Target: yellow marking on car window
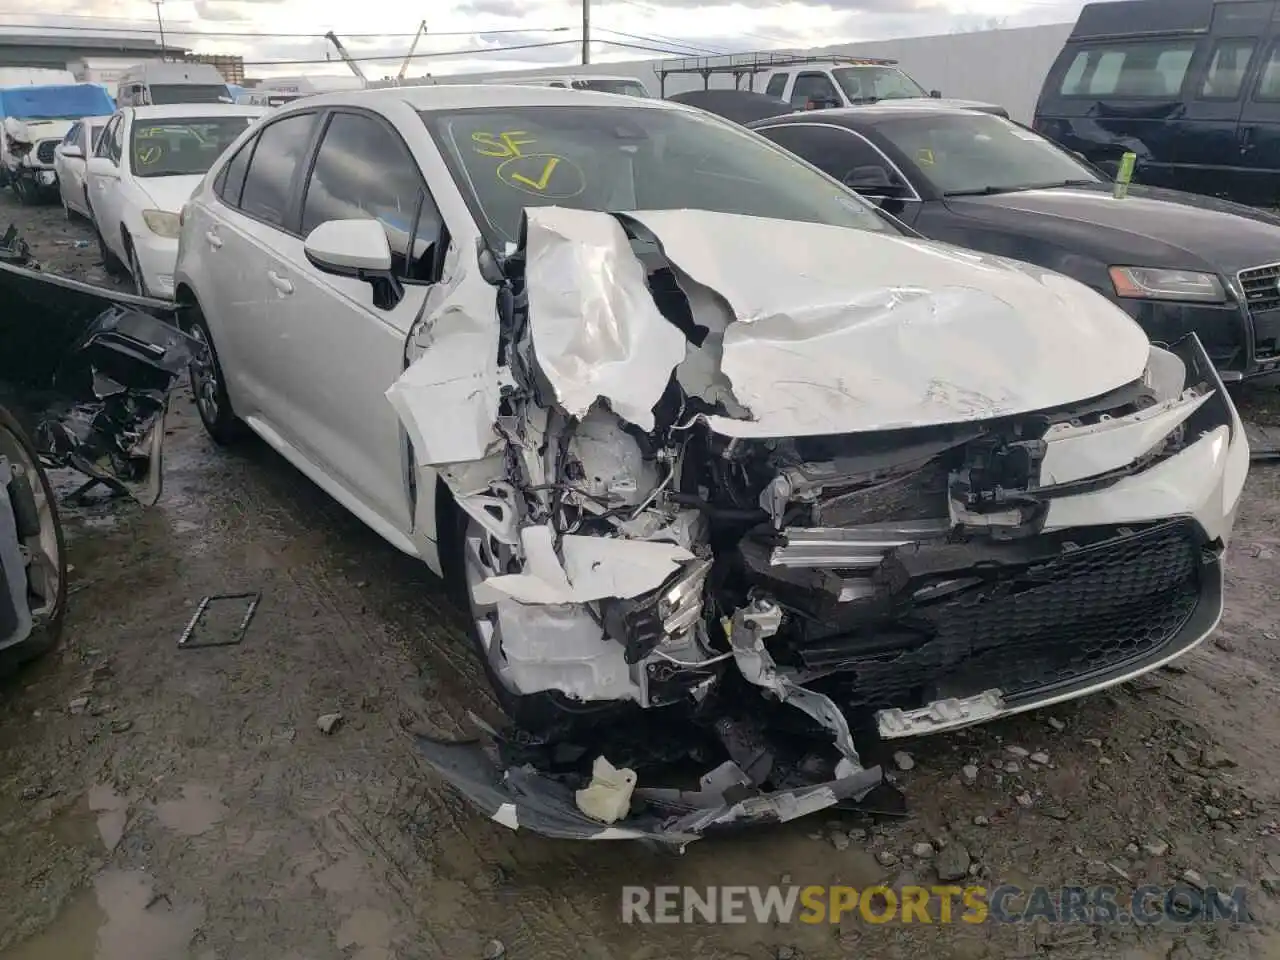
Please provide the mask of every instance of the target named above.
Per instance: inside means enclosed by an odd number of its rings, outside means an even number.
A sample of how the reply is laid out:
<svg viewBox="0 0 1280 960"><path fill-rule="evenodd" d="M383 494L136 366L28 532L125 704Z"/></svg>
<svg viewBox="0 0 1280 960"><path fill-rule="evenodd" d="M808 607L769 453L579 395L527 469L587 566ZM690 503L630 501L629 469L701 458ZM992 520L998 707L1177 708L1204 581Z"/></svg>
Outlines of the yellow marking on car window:
<svg viewBox="0 0 1280 960"><path fill-rule="evenodd" d="M162 148L158 146L150 146L148 147L140 147L135 150L135 158L139 165L146 166L152 165L160 159L164 152Z"/></svg>
<svg viewBox="0 0 1280 960"><path fill-rule="evenodd" d="M502 159L518 158L524 155L520 148L536 143L536 138L531 137L526 131L512 130L495 134L484 131L472 132L471 137L474 144L473 151L481 155Z"/></svg>
<svg viewBox="0 0 1280 960"><path fill-rule="evenodd" d="M928 148L920 148L917 152L917 160L920 164L927 165L934 165L935 161L934 154L932 150Z"/></svg>
<svg viewBox="0 0 1280 960"><path fill-rule="evenodd" d="M564 200L577 196L586 190L586 178L581 168L563 156L545 153L521 155L509 158L499 165L496 171L497 178L506 185L525 193L548 199Z"/></svg>

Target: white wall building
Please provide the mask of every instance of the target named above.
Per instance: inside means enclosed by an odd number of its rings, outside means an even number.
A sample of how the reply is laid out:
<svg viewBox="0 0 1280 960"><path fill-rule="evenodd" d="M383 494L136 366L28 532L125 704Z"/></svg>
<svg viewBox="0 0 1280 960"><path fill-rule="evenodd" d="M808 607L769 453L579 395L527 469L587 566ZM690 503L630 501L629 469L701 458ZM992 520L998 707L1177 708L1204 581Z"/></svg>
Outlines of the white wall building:
<svg viewBox="0 0 1280 960"><path fill-rule="evenodd" d="M1030 123L1043 80L1070 34L1073 23L1058 24L837 45L798 51L774 51L816 56L829 55L859 56L893 59L925 88L941 90L944 96L995 103L1004 106L1015 120ZM661 87L656 69L673 63L669 60L613 61L581 66L559 66L508 71L514 75L529 76L580 73L633 76L642 81L656 97ZM665 86L666 95L703 87L703 78L696 74L668 75ZM436 75L435 80L442 83L464 83L500 76L497 71L480 74ZM733 87L732 74L711 75L710 86ZM767 72L756 76L755 89L763 91ZM727 61L726 57L701 58L708 64Z"/></svg>

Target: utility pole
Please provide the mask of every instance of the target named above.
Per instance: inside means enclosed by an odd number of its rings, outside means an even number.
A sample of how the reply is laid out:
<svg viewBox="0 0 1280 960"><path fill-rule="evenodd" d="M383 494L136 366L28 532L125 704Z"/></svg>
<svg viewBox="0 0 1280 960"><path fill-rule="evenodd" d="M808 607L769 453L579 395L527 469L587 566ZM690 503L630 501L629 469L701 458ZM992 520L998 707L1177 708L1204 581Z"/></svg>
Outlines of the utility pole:
<svg viewBox="0 0 1280 960"><path fill-rule="evenodd" d="M157 20L160 32L160 38L162 50L161 53L161 61L167 60L167 50L165 40L164 30L161 12L161 5L164 0L152 0L156 9Z"/></svg>
<svg viewBox="0 0 1280 960"><path fill-rule="evenodd" d="M582 39L581 62L584 66L590 63L590 0L582 0Z"/></svg>

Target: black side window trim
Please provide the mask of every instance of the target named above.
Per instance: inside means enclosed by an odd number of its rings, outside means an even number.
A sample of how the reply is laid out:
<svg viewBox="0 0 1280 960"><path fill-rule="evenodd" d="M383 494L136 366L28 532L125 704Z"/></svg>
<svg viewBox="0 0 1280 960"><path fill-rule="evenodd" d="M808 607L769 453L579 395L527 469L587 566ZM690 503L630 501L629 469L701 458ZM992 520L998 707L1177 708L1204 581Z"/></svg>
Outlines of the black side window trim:
<svg viewBox="0 0 1280 960"><path fill-rule="evenodd" d="M1280 39L1272 41L1267 47L1265 56L1259 63L1259 67L1250 92L1250 101L1266 104L1280 102L1280 95L1272 96L1261 96L1262 83L1269 64L1280 57Z"/></svg>
<svg viewBox="0 0 1280 960"><path fill-rule="evenodd" d="M327 115L317 110L295 111L275 119L261 127L253 137L252 150L246 169L245 180L242 184L241 194L251 172L257 148L265 131L277 123L302 116L320 117L320 122L314 122L311 137L303 153L308 180L319 140L319 132L327 126ZM286 212L281 224L274 223L244 211L239 204L231 205L219 195L219 201L245 218L291 236L302 239L299 232L301 213L301 191L299 183L295 180L286 207Z"/></svg>

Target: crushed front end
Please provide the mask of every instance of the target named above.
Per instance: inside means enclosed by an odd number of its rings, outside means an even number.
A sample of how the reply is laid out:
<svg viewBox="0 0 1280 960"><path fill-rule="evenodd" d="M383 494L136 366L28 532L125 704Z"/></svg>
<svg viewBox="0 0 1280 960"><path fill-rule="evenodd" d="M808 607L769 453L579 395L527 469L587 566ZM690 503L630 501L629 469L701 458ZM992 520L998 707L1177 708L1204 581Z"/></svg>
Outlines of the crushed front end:
<svg viewBox="0 0 1280 960"><path fill-rule="evenodd" d="M521 248L502 264L480 258L481 286L461 261L410 342L410 367L387 395L402 417L419 466L437 471L467 520L463 554L477 641L518 732L496 735L497 759L477 746L422 741L431 764L497 821L555 836L658 839L681 845L714 829L785 820L867 797L881 777L863 763L858 743L952 728L1084 694L1154 668L1191 648L1214 628L1222 610L1222 556L1249 461L1242 424L1198 340L1154 348L1095 294L1000 263L999 297L973 290L962 256L928 248L939 282L932 290L893 282L891 256L878 289L812 290L820 265L800 284L773 283L785 308L752 298L751 268L716 247L778 244L777 222L690 211L609 215L547 208L528 211ZM1073 377L1012 303L1056 304L1065 313L1094 311L1096 321L1075 331L1084 349L1111 343L1111 360ZM797 249L828 251L835 264L886 254L856 232L787 224ZM941 340L933 370L922 369L911 336ZM700 771L697 780L668 785L668 772L682 761ZM908 244L888 252L907 262L920 250ZM1000 329L1018 342L1001 358ZM1017 355L1043 358L1039 372Z"/></svg>

